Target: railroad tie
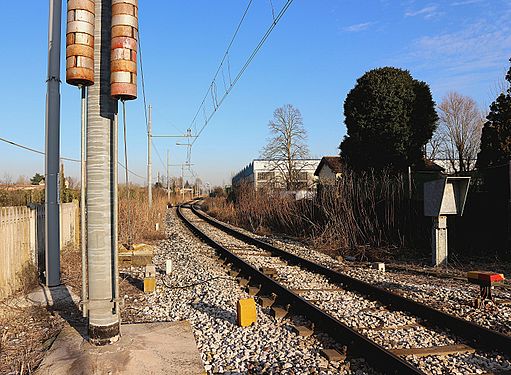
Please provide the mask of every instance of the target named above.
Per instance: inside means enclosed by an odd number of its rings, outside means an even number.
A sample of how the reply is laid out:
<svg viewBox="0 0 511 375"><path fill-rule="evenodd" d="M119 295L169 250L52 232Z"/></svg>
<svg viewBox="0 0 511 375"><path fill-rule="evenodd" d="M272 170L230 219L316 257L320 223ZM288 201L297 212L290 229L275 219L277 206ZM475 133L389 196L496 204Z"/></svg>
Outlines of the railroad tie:
<svg viewBox="0 0 511 375"><path fill-rule="evenodd" d="M392 349L389 351L398 356L404 356L413 355L418 357L433 356L444 356L453 354L457 354L474 353L475 349L469 346L462 344L455 345L437 346L422 348L410 348Z"/></svg>

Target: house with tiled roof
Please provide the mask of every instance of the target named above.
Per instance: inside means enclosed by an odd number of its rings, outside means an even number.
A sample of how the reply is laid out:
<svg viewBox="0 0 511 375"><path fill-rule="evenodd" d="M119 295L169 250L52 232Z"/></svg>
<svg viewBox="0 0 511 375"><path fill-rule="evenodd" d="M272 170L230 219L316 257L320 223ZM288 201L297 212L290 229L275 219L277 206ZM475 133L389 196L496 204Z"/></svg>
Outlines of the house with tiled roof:
<svg viewBox="0 0 511 375"><path fill-rule="evenodd" d="M321 160L314 173L314 175L318 178L318 182L322 184L329 183L333 183L342 176L344 165L342 158L339 156L324 156Z"/></svg>

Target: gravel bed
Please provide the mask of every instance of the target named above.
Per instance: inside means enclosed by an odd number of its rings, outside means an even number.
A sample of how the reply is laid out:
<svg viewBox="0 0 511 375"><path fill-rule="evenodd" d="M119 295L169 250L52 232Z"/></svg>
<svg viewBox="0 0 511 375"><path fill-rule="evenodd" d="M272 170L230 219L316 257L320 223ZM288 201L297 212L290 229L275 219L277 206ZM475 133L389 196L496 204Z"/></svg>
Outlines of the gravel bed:
<svg viewBox="0 0 511 375"><path fill-rule="evenodd" d="M367 266L363 266L341 262L327 255L300 245L296 241L280 239L264 236L259 236L241 228L230 226L250 236L267 242L289 252L339 271L356 278L401 294L406 297L413 299L445 312L459 317L504 334L511 335L511 304L501 304L497 306L490 304L483 309L474 307L473 302L479 295L479 287L464 280L440 278L432 276L397 270L388 270L384 273L378 271ZM494 294L497 300L511 300L511 289L496 287Z"/></svg>
<svg viewBox="0 0 511 375"><path fill-rule="evenodd" d="M321 356L320 350L335 345L327 336L319 334L305 338L296 335L292 330L292 322L288 320L277 322L257 304L258 322L250 327L241 328L236 325L236 302L241 298L249 297L238 284L235 278L227 276L225 269L213 258L214 252L210 247L195 239L193 235L184 228L175 215L174 210L168 214L168 239L160 243L154 258L155 265L163 270L166 259L172 259L173 271L170 277L157 273L157 292L152 294L125 295L125 310L131 312L129 316L124 317L124 321L173 321L186 319L190 321L207 373L241 374L252 373L285 374L333 374L337 373L356 374L374 373L362 359L349 359L344 362L329 362ZM124 271L134 280L142 279L141 268Z"/></svg>
<svg viewBox="0 0 511 375"><path fill-rule="evenodd" d="M407 348L422 348L437 346L459 344L459 340L445 332L420 326L414 318L402 312L388 311L376 302L367 300L358 294L343 290L340 297L338 291L329 296L328 293L310 292L306 297L337 318L388 349ZM415 299L430 301L433 294L435 302L441 301L446 309L457 314L457 310L447 305L454 298L467 298L477 289L470 286L460 293L459 285L447 285L445 278L440 285L425 281L423 277L406 275L389 272L385 273L367 268L346 269L344 264L326 255L303 247L271 239L258 237L288 251L331 268L341 270L357 278L391 289L400 291L403 295ZM467 373L467 369L476 373L481 367L486 370L505 370L511 366L509 359L497 357L487 353L477 353L445 356L445 360L439 357L414 358L412 362L428 373ZM200 226L207 228L207 234L224 244L239 241L205 223L195 222ZM293 287L300 288L300 279L308 286L315 279L310 272L296 268L288 274L294 274L291 281L296 281ZM258 265L274 262L273 258L253 257L249 261ZM335 288L337 285L330 284L325 278L317 277L322 288ZM373 329L384 327L396 327L410 324L412 326L400 329ZM471 308L481 316L492 315L485 311ZM278 269L278 276L281 277L282 269ZM283 285L289 286L285 279Z"/></svg>

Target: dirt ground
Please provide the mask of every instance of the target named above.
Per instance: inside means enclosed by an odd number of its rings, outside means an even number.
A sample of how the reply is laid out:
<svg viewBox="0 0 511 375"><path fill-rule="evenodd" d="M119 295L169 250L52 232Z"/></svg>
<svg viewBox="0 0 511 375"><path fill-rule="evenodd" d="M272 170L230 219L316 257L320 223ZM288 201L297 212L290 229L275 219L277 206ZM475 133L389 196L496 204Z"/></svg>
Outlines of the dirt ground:
<svg viewBox="0 0 511 375"><path fill-rule="evenodd" d="M30 374L36 369L43 357L45 352L51 345L62 328L64 321L58 314L50 312L46 308L33 306L31 307L22 307L18 306L11 301L2 301L0 304L0 373L5 375L18 374Z"/></svg>
<svg viewBox="0 0 511 375"><path fill-rule="evenodd" d="M0 374L5 375L31 374L39 365L45 354L62 328L66 320L81 321L80 311L74 310L65 313L29 304L22 291L20 293L0 302ZM81 282L81 259L80 250L73 248L66 248L61 253L62 282L72 287L75 294L79 295Z"/></svg>

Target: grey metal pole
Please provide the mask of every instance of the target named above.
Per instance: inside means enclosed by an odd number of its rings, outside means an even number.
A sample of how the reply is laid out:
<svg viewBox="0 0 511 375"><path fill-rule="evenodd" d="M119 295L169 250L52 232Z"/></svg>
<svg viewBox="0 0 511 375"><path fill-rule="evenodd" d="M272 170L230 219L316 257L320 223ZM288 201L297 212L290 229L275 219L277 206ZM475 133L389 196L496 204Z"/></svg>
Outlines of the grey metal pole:
<svg viewBox="0 0 511 375"><path fill-rule="evenodd" d="M87 270L86 261L87 263L86 250L86 212L85 208L86 194L86 158L85 160L86 144L85 140L86 132L87 106L87 90L86 86L82 86L81 89L81 169L80 204L81 211L80 214L80 229L81 247L82 269L82 313L84 317L87 317L88 310L86 305L88 300L87 291L86 274Z"/></svg>
<svg viewBox="0 0 511 375"><path fill-rule="evenodd" d="M112 222L113 228L112 245L114 252L113 264L114 282L114 291L115 313L120 317L119 283L118 266L118 188L118 102L115 103L114 124L112 131L113 135L112 136L113 141L112 150L112 158L113 182L112 190L113 208L113 213L112 211L113 218Z"/></svg>
<svg viewBox="0 0 511 375"><path fill-rule="evenodd" d="M110 94L110 74L111 34L112 4L111 0L95 0L94 59L94 85L90 86L88 98L87 147L87 194L86 199L87 225L88 285L89 305L88 333L90 342L95 345L105 345L118 340L120 331L119 315L115 300L116 278L118 273L115 260L116 250L112 240L115 234L113 227L114 219L113 214L115 203L113 165L114 158L112 149L115 149L114 133L116 105Z"/></svg>
<svg viewBox="0 0 511 375"><path fill-rule="evenodd" d="M170 203L170 164L170 152L167 148L167 185L167 199L168 199L167 203Z"/></svg>
<svg viewBox="0 0 511 375"><path fill-rule="evenodd" d="M46 254L45 258L46 268L46 285L52 287L60 284L60 243L59 210L60 206L59 183L60 139L60 62L61 36L61 22L62 0L50 0L49 15L48 60L47 93L46 99L45 160L45 242Z"/></svg>
<svg viewBox="0 0 511 375"><path fill-rule="evenodd" d="M148 194L149 208L153 207L152 206L152 154L151 156L152 150L151 146L152 138L152 107L153 106L149 105L148 116L148 163L147 168L148 190Z"/></svg>

